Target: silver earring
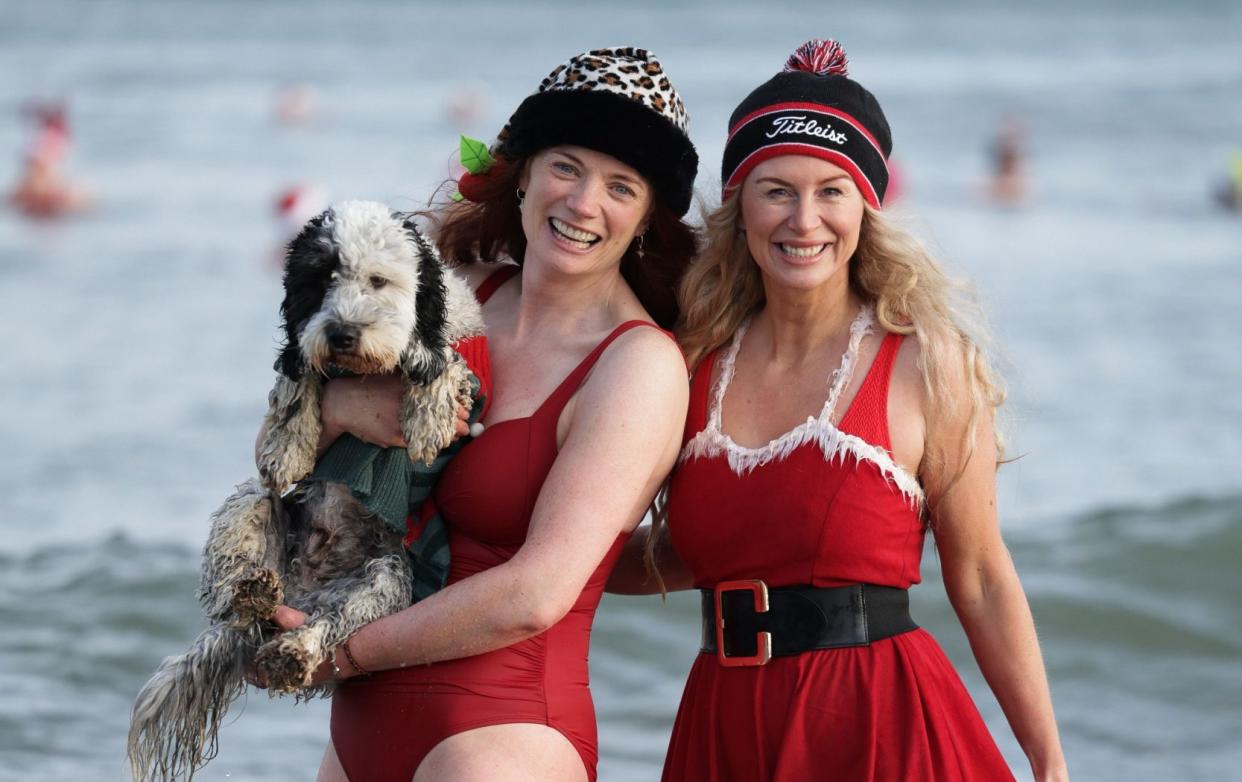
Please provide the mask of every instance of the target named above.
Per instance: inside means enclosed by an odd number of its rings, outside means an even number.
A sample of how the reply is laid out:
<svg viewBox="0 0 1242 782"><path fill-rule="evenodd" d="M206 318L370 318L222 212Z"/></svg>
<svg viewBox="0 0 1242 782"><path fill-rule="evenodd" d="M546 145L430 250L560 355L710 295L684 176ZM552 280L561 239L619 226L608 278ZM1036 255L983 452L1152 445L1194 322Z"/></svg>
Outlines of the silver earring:
<svg viewBox="0 0 1242 782"><path fill-rule="evenodd" d="M525 191L520 188L516 188L516 194L517 198L519 207L521 206L525 196Z"/></svg>
<svg viewBox="0 0 1242 782"><path fill-rule="evenodd" d="M643 258L645 253L644 248L644 240L645 234L640 234L637 238L637 257L641 260Z"/></svg>

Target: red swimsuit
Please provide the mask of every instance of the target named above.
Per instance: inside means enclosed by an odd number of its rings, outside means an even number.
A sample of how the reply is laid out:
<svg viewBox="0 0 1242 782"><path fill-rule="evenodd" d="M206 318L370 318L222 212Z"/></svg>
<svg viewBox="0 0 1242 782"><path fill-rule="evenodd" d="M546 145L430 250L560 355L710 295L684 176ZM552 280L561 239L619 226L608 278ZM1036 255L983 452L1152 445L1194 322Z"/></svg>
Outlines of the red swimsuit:
<svg viewBox="0 0 1242 782"><path fill-rule="evenodd" d="M537 723L562 732L580 754L590 779L596 779L597 746L595 714L589 689L588 654L591 625L602 591L627 536L621 535L597 567L569 614L547 631L508 647L471 657L387 671L351 680L337 691L332 703L331 731L335 749L349 777L355 780L408 782L427 753L443 739L474 728L508 723ZM537 496L557 454L556 429L560 413L608 344L631 328L653 324L631 320L618 326L593 350L530 417L504 421L489 427L452 460L439 480L434 497L448 524L452 563L448 584L508 561L524 543ZM478 291L481 301L491 294L517 268L508 267L493 274Z"/></svg>

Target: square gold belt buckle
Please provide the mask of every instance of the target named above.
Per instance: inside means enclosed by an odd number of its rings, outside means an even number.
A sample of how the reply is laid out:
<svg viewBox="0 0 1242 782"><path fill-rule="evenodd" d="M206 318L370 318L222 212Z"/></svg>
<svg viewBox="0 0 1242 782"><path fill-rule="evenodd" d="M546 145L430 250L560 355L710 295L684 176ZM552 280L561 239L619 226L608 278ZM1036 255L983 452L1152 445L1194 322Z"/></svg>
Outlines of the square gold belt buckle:
<svg viewBox="0 0 1242 782"><path fill-rule="evenodd" d="M769 598L767 586L761 579L723 581L714 588L715 628L718 663L726 667L749 667L765 665L772 657L772 641L770 632L764 631L756 633L757 653L751 656L726 656L724 640L725 621L722 610L722 596L724 592L739 591L750 591L753 595L755 613L766 613L769 609Z"/></svg>

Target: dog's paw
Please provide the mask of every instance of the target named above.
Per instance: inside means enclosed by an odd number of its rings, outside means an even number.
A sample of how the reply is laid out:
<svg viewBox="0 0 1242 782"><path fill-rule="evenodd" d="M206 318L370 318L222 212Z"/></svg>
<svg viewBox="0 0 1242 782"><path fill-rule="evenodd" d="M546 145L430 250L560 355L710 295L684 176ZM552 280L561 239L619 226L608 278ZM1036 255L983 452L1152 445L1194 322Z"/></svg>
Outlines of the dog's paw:
<svg viewBox="0 0 1242 782"><path fill-rule="evenodd" d="M432 433L422 432L417 440L411 440L407 449L408 457L414 462L420 462L430 467L441 451L453 442L454 430L449 430L446 437L443 433Z"/></svg>
<svg viewBox="0 0 1242 782"><path fill-rule="evenodd" d="M256 570L236 583L232 601L233 610L237 615L239 624L249 624L257 620L269 619L283 602L284 598L283 586L279 576L271 570L265 568Z"/></svg>
<svg viewBox="0 0 1242 782"><path fill-rule="evenodd" d="M407 441L407 452L411 460L430 465L442 450L452 444L456 436L457 410L455 399L449 394L440 398L432 394L426 394L409 401L402 424Z"/></svg>
<svg viewBox="0 0 1242 782"><path fill-rule="evenodd" d="M258 459L259 472L265 486L279 494L291 485L307 475L314 469L317 445L322 429L320 414L321 385L319 380L308 375L297 382L281 375L269 395L269 409L265 418L266 434L259 446Z"/></svg>
<svg viewBox="0 0 1242 782"><path fill-rule="evenodd" d="M296 638L282 635L263 645L255 655L255 665L266 678L269 691L276 693L291 693L310 685L317 665L305 648L296 642Z"/></svg>

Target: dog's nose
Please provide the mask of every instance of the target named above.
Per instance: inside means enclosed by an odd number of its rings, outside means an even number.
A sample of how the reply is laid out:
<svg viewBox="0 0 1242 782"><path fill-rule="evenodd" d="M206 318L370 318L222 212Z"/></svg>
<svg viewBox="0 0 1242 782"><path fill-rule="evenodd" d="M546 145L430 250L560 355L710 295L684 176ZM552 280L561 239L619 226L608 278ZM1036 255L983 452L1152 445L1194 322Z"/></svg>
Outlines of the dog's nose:
<svg viewBox="0 0 1242 782"><path fill-rule="evenodd" d="M359 334L359 330L354 327L339 325L328 327L327 333L327 337L329 344L333 350L342 351L346 351L353 350L357 345Z"/></svg>

